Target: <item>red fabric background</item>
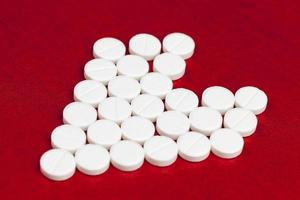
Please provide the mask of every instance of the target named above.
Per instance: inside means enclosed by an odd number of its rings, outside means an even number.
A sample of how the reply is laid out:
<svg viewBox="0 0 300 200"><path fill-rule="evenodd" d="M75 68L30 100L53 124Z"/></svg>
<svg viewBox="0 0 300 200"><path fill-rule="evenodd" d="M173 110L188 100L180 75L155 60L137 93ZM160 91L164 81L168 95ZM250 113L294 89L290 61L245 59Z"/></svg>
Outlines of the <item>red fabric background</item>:
<svg viewBox="0 0 300 200"><path fill-rule="evenodd" d="M1 72L0 95L1 112L0 155L0 199L142 199L299 199L300 174L299 89L300 45L300 8L299 1L257 0L226 1L220 0L210 1L184 0L162 1L158 0L114 1L59 1L1 1L0 12L0 66ZM121 172L112 167L103 175L95 177L86 176L78 172L66 182L52 182L42 176L39 170L39 159L42 153L50 148L50 133L54 128L62 123L62 111L65 105L72 101L72 91L76 83L83 79L83 65L92 58L91 48L96 39L106 36L117 37L127 44L130 37L137 33L145 32L153 34L161 39L167 34L176 31L185 32L196 40L196 51L193 57L187 61L187 71L184 77L175 83L175 87L186 87L194 90L199 96L206 87L214 85L222 85L235 92L241 86L254 85L264 90L269 98L268 108L259 118L258 128L254 135L246 139L244 151L240 157L230 160L224 160L211 155L203 162L194 164L186 162L179 158L171 167L158 168L145 163L142 168L132 173Z"/></svg>

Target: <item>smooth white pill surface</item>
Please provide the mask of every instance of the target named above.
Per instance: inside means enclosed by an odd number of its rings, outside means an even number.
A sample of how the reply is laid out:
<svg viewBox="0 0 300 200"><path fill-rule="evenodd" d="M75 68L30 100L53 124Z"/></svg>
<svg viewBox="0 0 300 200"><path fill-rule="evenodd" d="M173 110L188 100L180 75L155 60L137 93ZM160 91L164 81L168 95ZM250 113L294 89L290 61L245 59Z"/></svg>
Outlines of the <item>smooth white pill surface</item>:
<svg viewBox="0 0 300 200"><path fill-rule="evenodd" d="M135 55L126 55L117 62L117 66L118 74L120 75L124 75L138 80L147 73L148 73L149 69L149 65L147 61L142 57Z"/></svg>
<svg viewBox="0 0 300 200"><path fill-rule="evenodd" d="M86 130L90 124L94 123L96 121L97 117L97 113L96 109L92 106L88 104L79 102L72 102L65 107L63 111L63 120L65 124L70 124L78 127L84 130Z"/></svg>
<svg viewBox="0 0 300 200"><path fill-rule="evenodd" d="M223 158L228 159L236 157L240 155L243 149L244 143L244 141L241 135L237 132L231 129L226 128L222 128L215 131L214 131L210 137L212 152L219 157Z"/></svg>
<svg viewBox="0 0 300 200"><path fill-rule="evenodd" d="M169 53L164 53L155 57L153 63L153 71L161 73L167 76L173 80L176 80L180 78L184 75L186 67L186 63L185 63L184 59L177 55Z"/></svg>
<svg viewBox="0 0 300 200"><path fill-rule="evenodd" d="M103 147L99 145L91 144L87 144L78 150L75 155L75 158L77 169L83 173L89 175L98 175L103 173L109 168L110 160L110 156L107 150Z"/></svg>
<svg viewBox="0 0 300 200"><path fill-rule="evenodd" d="M193 162L198 162L204 160L209 156L211 148L210 142L208 138L204 135L198 132L189 132L180 136L177 141L179 152L180 157L188 161Z"/></svg>
<svg viewBox="0 0 300 200"><path fill-rule="evenodd" d="M106 148L108 149L114 144L120 141L121 140L122 132L119 126L114 122L110 120L106 120L102 119L97 121L88 127L87 132L87 139L89 143L101 145Z"/></svg>
<svg viewBox="0 0 300 200"><path fill-rule="evenodd" d="M74 157L70 152L60 149L52 149L47 151L41 156L40 161L40 169L43 175L52 180L58 181L62 181L72 177L75 172L76 168L76 165Z"/></svg>
<svg viewBox="0 0 300 200"><path fill-rule="evenodd" d="M267 95L261 90L255 87L250 86L246 86L239 89L235 94L235 106L237 107L241 107L247 109L251 111L255 114L257 115L263 112L266 108L268 100Z"/></svg>
<svg viewBox="0 0 300 200"><path fill-rule="evenodd" d="M143 33L142 34L138 34L132 37L129 42L129 50L130 54L138 55L144 58L149 61L149 60L153 60L153 58L159 54L161 50L161 43L160 43L159 39L152 35Z"/></svg>
<svg viewBox="0 0 300 200"><path fill-rule="evenodd" d="M221 114L216 110L208 107L199 107L195 109L189 114L189 118L191 123L191 130L200 132L207 136L210 136L212 132L222 127L222 123L223 119Z"/></svg>
<svg viewBox="0 0 300 200"><path fill-rule="evenodd" d="M157 132L161 135L169 137L175 140L181 135L189 131L190 127L190 122L186 115L178 111L167 111L158 116L156 123L156 126Z"/></svg>
<svg viewBox="0 0 300 200"><path fill-rule="evenodd" d="M188 59L189 58L193 55L195 47L195 43L193 39L189 36L183 33L170 33L172 34L168 34L163 40L163 51L165 52L169 52L180 56L184 59Z"/></svg>
<svg viewBox="0 0 300 200"><path fill-rule="evenodd" d="M111 146L110 152L111 162L113 166L122 171L132 171L136 170L141 167L144 161L144 151L141 145L135 142L127 140L123 140Z"/></svg>
<svg viewBox="0 0 300 200"><path fill-rule="evenodd" d="M177 144L171 139L169 137L161 136L153 136L153 137L146 141L144 145L145 154L145 158L150 164L161 167L169 166L175 162L177 158L178 150Z"/></svg>
<svg viewBox="0 0 300 200"><path fill-rule="evenodd" d="M93 54L95 58L101 58L115 62L117 61L125 55L126 49L125 45L119 40L114 38L108 37L104 38L103 38L96 41L93 46Z"/></svg>
<svg viewBox="0 0 300 200"><path fill-rule="evenodd" d="M233 108L235 99L233 93L229 90L223 87L219 86L213 86L208 88L203 92L202 97L202 106L205 106L210 107L217 110L223 115L226 114L224 113L232 108Z"/></svg>

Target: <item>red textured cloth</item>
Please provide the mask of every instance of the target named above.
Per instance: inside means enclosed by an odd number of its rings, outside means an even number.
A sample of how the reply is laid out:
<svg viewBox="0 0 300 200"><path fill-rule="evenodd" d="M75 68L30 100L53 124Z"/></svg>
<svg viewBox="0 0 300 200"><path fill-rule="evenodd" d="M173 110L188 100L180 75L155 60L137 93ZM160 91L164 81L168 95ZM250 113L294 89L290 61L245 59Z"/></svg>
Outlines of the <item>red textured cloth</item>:
<svg viewBox="0 0 300 200"><path fill-rule="evenodd" d="M162 1L158 0L138 1L79 1L32 1L2 1L0 8L0 67L1 71L0 94L1 113L0 154L0 195L1 199L129 199L299 199L300 179L300 131L299 108L300 26L299 1L271 0L247 0L235 1L231 0L199 1L184 0ZM199 163L189 163L179 158L171 167L159 168L152 166L146 162L138 171L130 173L121 172L112 167L104 174L96 177L90 177L78 172L66 182L53 182L42 176L39 170L39 159L42 153L50 148L50 133L54 128L62 123L62 111L65 105L72 101L72 91L76 83L83 79L83 65L92 58L92 45L99 37L110 36L118 38L127 44L130 37L137 33L145 32L153 34L161 39L167 34L176 31L185 32L196 40L196 50L194 56L187 61L187 70L185 76L175 83L175 87L185 87L193 90L200 96L206 87L216 85L226 86L234 92L243 85L254 85L265 91L269 99L267 110L259 116L258 128L254 135L245 139L245 147L242 155L235 159L229 160L220 159L211 154L207 160Z"/></svg>

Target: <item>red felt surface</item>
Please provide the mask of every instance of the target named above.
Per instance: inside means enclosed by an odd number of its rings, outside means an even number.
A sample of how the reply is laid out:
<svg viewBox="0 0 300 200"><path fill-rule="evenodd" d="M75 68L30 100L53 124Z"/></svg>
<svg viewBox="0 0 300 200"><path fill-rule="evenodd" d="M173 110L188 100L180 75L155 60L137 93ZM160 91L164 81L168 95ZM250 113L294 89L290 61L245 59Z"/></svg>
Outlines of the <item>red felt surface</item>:
<svg viewBox="0 0 300 200"><path fill-rule="evenodd" d="M158 0L138 1L70 1L2 1L0 8L0 67L1 71L0 94L1 113L0 154L0 199L142 199L299 199L300 173L300 131L299 108L300 26L299 1L272 0L212 1L183 0L163 1ZM199 96L206 87L214 85L222 85L235 92L241 86L254 85L264 90L269 98L268 110L259 116L259 123L256 133L245 140L244 152L236 159L224 160L211 155L203 162L194 164L178 159L171 167L158 168L145 163L137 172L127 173L121 172L112 167L102 176L90 177L78 172L66 182L52 182L42 176L39 170L39 159L42 153L50 148L50 133L54 128L62 123L62 111L65 105L72 101L72 91L75 84L83 79L83 65L92 58L91 48L96 39L106 36L117 37L127 44L130 37L137 33L144 32L153 34L161 39L167 34L175 31L185 32L196 40L196 51L193 57L187 61L187 70L185 76L175 83L175 87L186 87L194 90Z"/></svg>

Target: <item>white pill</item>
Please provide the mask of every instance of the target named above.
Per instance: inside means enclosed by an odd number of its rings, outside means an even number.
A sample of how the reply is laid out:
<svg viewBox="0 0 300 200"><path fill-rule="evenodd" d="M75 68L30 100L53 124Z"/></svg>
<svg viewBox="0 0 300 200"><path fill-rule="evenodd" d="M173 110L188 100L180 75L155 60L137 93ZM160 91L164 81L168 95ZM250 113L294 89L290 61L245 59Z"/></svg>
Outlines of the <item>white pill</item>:
<svg viewBox="0 0 300 200"><path fill-rule="evenodd" d="M73 94L74 96L74 100L77 101L85 103L90 104L94 107L97 107L99 103L107 97L107 90L105 86L101 83L97 81L93 80L85 80L80 82L75 86Z"/></svg>
<svg viewBox="0 0 300 200"><path fill-rule="evenodd" d="M100 82L106 85L107 84L109 80L113 79L117 74L117 69L114 63L108 60L102 59L93 59L86 63L84 69L84 75L85 79L95 80Z"/></svg>
<svg viewBox="0 0 300 200"><path fill-rule="evenodd" d="M207 158L209 155L211 148L210 142L208 138L204 135L198 132L189 132L180 136L177 141L179 152L180 157L188 161L193 162L199 162Z"/></svg>
<svg viewBox="0 0 300 200"><path fill-rule="evenodd" d="M126 55L117 62L117 66L118 74L120 75L124 75L138 80L147 73L148 73L149 69L149 65L147 61L142 57L135 55Z"/></svg>
<svg viewBox="0 0 300 200"><path fill-rule="evenodd" d="M207 107L198 107L189 114L189 118L191 123L191 130L200 132L207 136L210 136L212 132L222 127L222 123L223 119L221 114L217 111L211 108Z"/></svg>
<svg viewBox="0 0 300 200"><path fill-rule="evenodd" d="M244 141L241 135L237 132L231 129L226 128L222 128L215 131L214 131L210 137L212 152L219 157L228 159L236 157L240 155L243 149L244 143Z"/></svg>
<svg viewBox="0 0 300 200"><path fill-rule="evenodd" d="M72 177L75 172L76 168L76 165L74 157L70 152L60 149L52 149L47 151L41 156L40 161L40 169L43 175L52 180L58 181L62 181Z"/></svg>
<svg viewBox="0 0 300 200"><path fill-rule="evenodd" d="M173 87L173 83L171 79L165 75L162 74L157 72L151 72L153 73L149 73L142 77L140 81L142 92L143 93L149 94L152 95L157 96L162 99L164 99L167 93L171 91Z"/></svg>
<svg viewBox="0 0 300 200"><path fill-rule="evenodd" d="M244 137L252 135L255 131L257 126L257 119L254 113L246 109L240 108L235 108L226 112L226 113L224 116L224 127L232 129L238 132Z"/></svg>
<svg viewBox="0 0 300 200"><path fill-rule="evenodd" d="M115 122L108 120L106 120L102 119L97 121L88 127L87 132L87 139L89 143L101 145L106 148L108 149L114 144L120 141L121 140L122 132L120 128Z"/></svg>
<svg viewBox="0 0 300 200"><path fill-rule="evenodd" d="M158 116L156 123L156 126L157 132L161 135L169 137L175 140L181 135L189 131L190 127L190 122L186 115L178 111L167 111Z"/></svg>
<svg viewBox="0 0 300 200"><path fill-rule="evenodd" d="M163 113L164 109L164 105L163 101L159 98L158 97L147 94L142 94L133 99L131 102L132 111L133 115L139 116L151 120L149 121L155 122L158 116Z"/></svg>
<svg viewBox="0 0 300 200"><path fill-rule="evenodd" d="M219 86L213 86L208 88L203 92L202 97L202 106L205 106L210 107L217 110L223 115L224 115L226 111L230 110L234 105L234 101L235 101L233 93L229 90L223 87Z"/></svg>
<svg viewBox="0 0 300 200"><path fill-rule="evenodd" d="M123 139L131 140L140 144L143 145L145 141L152 137L153 136L155 132L155 128L153 124L150 120L144 118L142 117L134 116L125 120L121 125L122 135Z"/></svg>
<svg viewBox="0 0 300 200"><path fill-rule="evenodd" d="M239 89L235 94L235 106L237 107L241 107L247 109L251 111L255 114L257 115L263 112L266 108L268 100L267 95L261 90L255 87L250 86L246 86Z"/></svg>
<svg viewBox="0 0 300 200"><path fill-rule="evenodd" d="M199 101L199 100L196 94L192 91L187 89L181 88L176 88L178 89L174 89L167 94L165 100L166 109L169 110L175 110L185 113L183 114L188 114L197 107L198 107Z"/></svg>
<svg viewBox="0 0 300 200"><path fill-rule="evenodd" d="M122 75L116 77L110 81L109 80L108 87L108 92L109 96L113 96L122 98L128 101L132 101L131 100L139 95L141 91L141 87L138 81L135 79L126 76L122 76Z"/></svg>
<svg viewBox="0 0 300 200"><path fill-rule="evenodd" d="M124 120L131 116L131 112L132 112L130 104L125 100L121 98L117 97L109 97L101 102L99 105L98 110L99 118L102 119L107 119L116 122L117 124L121 124Z"/></svg>
<svg viewBox="0 0 300 200"><path fill-rule="evenodd" d="M170 33L172 34L168 34L163 40L163 51L165 52L169 52L180 56L184 59L188 59L189 58L193 55L195 47L195 43L193 39L189 36L183 33Z"/></svg>
<svg viewBox="0 0 300 200"><path fill-rule="evenodd" d="M161 167L169 166L175 162L177 158L178 150L177 144L171 139L169 137L161 136L153 136L153 137L146 141L144 145L145 154L145 158L150 164Z"/></svg>
<svg viewBox="0 0 300 200"><path fill-rule="evenodd" d="M97 117L97 113L96 109L92 106L88 104L79 102L72 102L65 107L63 111L63 120L65 124L70 124L78 127L84 130L86 130L90 124L94 123L96 121Z"/></svg>
<svg viewBox="0 0 300 200"><path fill-rule="evenodd" d="M78 150L75 155L75 158L77 169L83 173L89 175L98 175L104 173L109 168L110 160L110 156L107 150L103 147L99 145L91 144L87 144Z"/></svg>
<svg viewBox="0 0 300 200"><path fill-rule="evenodd" d="M77 149L78 149L83 146L86 142L86 136L84 131L78 127L66 124L67 125L62 125L57 127L52 131L51 136L51 144L53 148L57 148L66 150L72 153L75 153Z"/></svg>
<svg viewBox="0 0 300 200"><path fill-rule="evenodd" d="M114 38L108 37L104 38L103 38L96 41L93 46L93 54L95 58L101 58L112 61L112 62L116 62L125 55L126 49L125 45L119 40Z"/></svg>
<svg viewBox="0 0 300 200"><path fill-rule="evenodd" d="M155 58L153 62L153 71L161 73L169 77L173 80L175 80L179 79L184 75L186 67L186 63L185 63L184 59L177 55L169 53L164 53L155 57Z"/></svg>
<svg viewBox="0 0 300 200"><path fill-rule="evenodd" d="M130 54L138 55L144 58L149 61L149 60L153 60L153 58L159 54L161 50L161 43L160 43L159 39L152 35L143 33L142 34L138 34L132 37L129 42L129 50Z"/></svg>
<svg viewBox="0 0 300 200"><path fill-rule="evenodd" d="M120 170L125 171L132 171L136 170L141 167L144 161L144 151L141 145L132 141L127 140L123 140L111 146L110 152L111 162L113 166Z"/></svg>

